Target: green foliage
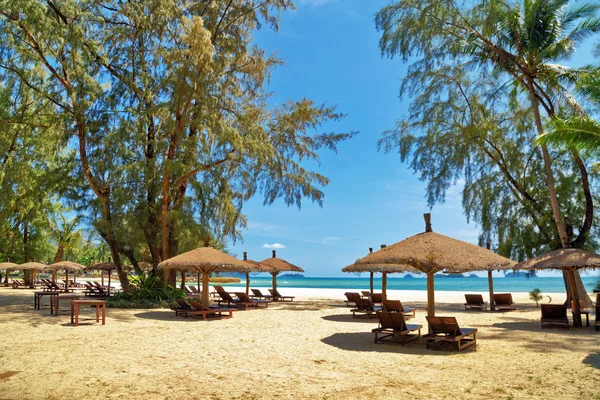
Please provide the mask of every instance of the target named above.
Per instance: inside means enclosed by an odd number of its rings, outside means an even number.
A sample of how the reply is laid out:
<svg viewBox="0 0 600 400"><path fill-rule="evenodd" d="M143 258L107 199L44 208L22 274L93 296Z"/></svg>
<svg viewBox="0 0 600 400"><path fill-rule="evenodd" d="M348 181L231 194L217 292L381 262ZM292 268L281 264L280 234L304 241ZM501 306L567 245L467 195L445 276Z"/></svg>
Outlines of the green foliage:
<svg viewBox="0 0 600 400"><path fill-rule="evenodd" d="M114 296L115 300L131 301L137 304L140 302L154 302L156 303L172 301L186 296L185 291L181 290L165 284L162 280L152 276L146 278L143 274L139 276L135 276L130 278L132 289L130 293L118 293Z"/></svg>
<svg viewBox="0 0 600 400"><path fill-rule="evenodd" d="M529 297L530 299L535 301L537 306L539 307L539 301L541 301L543 297L539 288L536 288L529 292Z"/></svg>

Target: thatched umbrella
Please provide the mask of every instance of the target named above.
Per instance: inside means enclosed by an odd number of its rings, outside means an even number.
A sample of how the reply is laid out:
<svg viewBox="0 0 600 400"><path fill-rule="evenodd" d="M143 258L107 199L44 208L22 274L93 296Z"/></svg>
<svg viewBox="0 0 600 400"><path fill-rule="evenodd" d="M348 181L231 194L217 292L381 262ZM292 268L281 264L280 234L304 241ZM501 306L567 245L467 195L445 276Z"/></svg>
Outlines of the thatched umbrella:
<svg viewBox="0 0 600 400"><path fill-rule="evenodd" d="M28 262L21 264L16 267L10 269L16 270L27 271L32 271L32 278L31 276L32 281L31 284L33 285L34 280L35 272L44 270L47 266L48 265L36 262Z"/></svg>
<svg viewBox="0 0 600 400"><path fill-rule="evenodd" d="M515 263L510 260L481 247L433 232L431 228L430 214L425 214L426 232L415 235L392 245L388 246L357 261L358 264L385 264L408 265L426 274L427 278L428 306L428 316L435 316L434 281L434 274L443 270L448 270L461 273L482 270L487 268L498 269L506 268Z"/></svg>
<svg viewBox="0 0 600 400"><path fill-rule="evenodd" d="M368 272L370 273L370 293L373 294L373 275L376 271L382 274L382 296L383 300L387 300L387 274L392 273L404 273L408 272L413 273L419 273L421 272L408 265L402 264L361 264L359 259L357 262L342 269L343 272L351 272L355 273ZM382 250L387 245L381 245ZM370 254L372 254L372 248L369 248Z"/></svg>
<svg viewBox="0 0 600 400"><path fill-rule="evenodd" d="M66 286L68 289L69 275L69 271L72 271L74 274L74 283L76 278L76 271L84 269L86 267L80 264L68 261L60 261L46 267L45 269L51 271L61 270L65 270L66 274Z"/></svg>
<svg viewBox="0 0 600 400"><path fill-rule="evenodd" d="M250 272L275 272L274 268L265 264L252 260L247 260L247 252L243 252L243 261L244 261L254 267L250 270L246 271L246 294L249 294L250 288Z"/></svg>
<svg viewBox="0 0 600 400"><path fill-rule="evenodd" d="M259 263L268 267L272 268L272 270L268 271L272 276L272 287L275 292L277 285L277 275L281 272L305 272L302 268L296 266L282 259L276 257L276 250L273 250L272 253L273 254L271 258L267 258Z"/></svg>
<svg viewBox="0 0 600 400"><path fill-rule="evenodd" d="M0 271L4 270L6 275L5 276L5 283L8 283L8 278L9 270L13 269L16 267L18 267L18 264L10 262L2 262L4 263L0 263Z"/></svg>
<svg viewBox="0 0 600 400"><path fill-rule="evenodd" d="M104 273L107 272L108 274L108 291L110 294L111 283L111 279L112 271L116 270L117 266L111 262L101 262L92 265L85 268L86 271L101 271L101 285L104 286Z"/></svg>
<svg viewBox="0 0 600 400"><path fill-rule="evenodd" d="M209 274L213 272L245 272L252 269L251 265L237 259L211 247L202 247L179 255L166 260L158 264L158 268L163 268L167 274L167 269L174 269L179 270L191 268L203 274L203 280L202 301L207 307L209 304Z"/></svg>
<svg viewBox="0 0 600 400"><path fill-rule="evenodd" d="M575 282L574 271L579 269L596 268L600 268L600 255L580 249L569 248L565 249L556 250L517 264L513 269L530 270L553 269L566 271L573 302L574 312L573 322L575 327L581 327L582 325L579 294Z"/></svg>

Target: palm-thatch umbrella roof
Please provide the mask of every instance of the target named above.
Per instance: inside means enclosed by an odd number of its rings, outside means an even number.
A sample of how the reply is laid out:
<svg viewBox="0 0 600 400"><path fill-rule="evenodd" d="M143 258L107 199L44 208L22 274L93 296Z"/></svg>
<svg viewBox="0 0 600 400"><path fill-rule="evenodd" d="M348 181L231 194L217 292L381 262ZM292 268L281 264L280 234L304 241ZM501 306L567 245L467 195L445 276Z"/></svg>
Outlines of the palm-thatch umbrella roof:
<svg viewBox="0 0 600 400"><path fill-rule="evenodd" d="M36 262L28 262L21 264L16 267L10 269L21 270L42 270L46 269L47 265L45 264L40 263Z"/></svg>
<svg viewBox="0 0 600 400"><path fill-rule="evenodd" d="M284 260L276 257L276 250L272 250L272 257L264 260L259 263L273 269L270 271L264 271L269 272L272 276L272 288L275 292L277 285L277 275L281 272L304 272L303 269Z"/></svg>
<svg viewBox="0 0 600 400"><path fill-rule="evenodd" d="M354 263L343 268L341 272L352 273L357 273L368 272L370 276L370 293L373 293L373 281L374 273L382 273L382 294L383 300L387 300L387 273L404 273L406 272L417 273L421 272L408 265L402 264L361 264L359 259ZM369 247L369 254L373 254L373 249ZM382 248L386 247L382 244Z"/></svg>
<svg viewBox="0 0 600 400"><path fill-rule="evenodd" d="M243 261L251 265L253 269L246 271L246 294L249 294L250 286L250 272L267 272L271 273L276 271L274 267L268 265L257 261L251 260L247 258L247 252L243 252Z"/></svg>
<svg viewBox="0 0 600 400"><path fill-rule="evenodd" d="M600 255L595 253L580 249L570 248L553 251L517 264L513 269L528 270L557 269L566 271L574 307L574 326L578 328L582 326L579 294L575 282L574 270L583 269L600 268Z"/></svg>
<svg viewBox="0 0 600 400"><path fill-rule="evenodd" d="M203 274L203 301L205 305L209 305L209 274L213 272L244 272L252 270L252 265L237 259L216 249L209 247L201 247L168 259L158 264L158 267L164 269L187 270L191 268Z"/></svg>
<svg viewBox="0 0 600 400"><path fill-rule="evenodd" d="M368 255L357 261L357 264L378 265L384 264L407 265L427 274L428 310L428 316L435 316L434 283L434 274L443 270L460 273L480 270L499 269L509 268L514 262L504 257L498 255L484 248L440 234L431 231L430 214L425 214L426 232L415 235Z"/></svg>
<svg viewBox="0 0 600 400"><path fill-rule="evenodd" d="M86 271L104 271L109 272L113 271L117 269L117 267L114 263L110 262L100 262L91 265L87 267L85 267Z"/></svg>
<svg viewBox="0 0 600 400"><path fill-rule="evenodd" d="M66 275L65 279L67 287L69 284L69 271L75 273L79 270L85 269L85 266L74 262L68 261L61 261L48 265L45 269L49 271L65 270ZM55 274L53 274L53 281L55 278Z"/></svg>
<svg viewBox="0 0 600 400"><path fill-rule="evenodd" d="M0 263L0 270L14 269L14 268L18 267L18 264L10 262L4 262Z"/></svg>

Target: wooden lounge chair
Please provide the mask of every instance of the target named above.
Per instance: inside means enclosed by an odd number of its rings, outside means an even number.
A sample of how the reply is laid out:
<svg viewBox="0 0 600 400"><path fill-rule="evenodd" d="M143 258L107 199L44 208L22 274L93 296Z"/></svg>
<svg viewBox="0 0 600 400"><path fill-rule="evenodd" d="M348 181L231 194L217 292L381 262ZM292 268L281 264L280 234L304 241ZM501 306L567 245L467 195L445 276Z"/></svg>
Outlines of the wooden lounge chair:
<svg viewBox="0 0 600 400"><path fill-rule="evenodd" d="M439 343L444 342L453 342L457 344L458 351L460 351L471 346L475 346L477 329L473 328L460 328L458 323L455 317L432 317L426 316L431 332L423 337L426 339L426 347L429 349L431 341Z"/></svg>
<svg viewBox="0 0 600 400"><path fill-rule="evenodd" d="M293 301L295 297L296 296L283 296L279 293L277 289L269 289L269 291L273 297L273 300L276 301Z"/></svg>
<svg viewBox="0 0 600 400"><path fill-rule="evenodd" d="M356 292L346 292L345 295L347 299L345 302L346 306L351 306L351 303L355 303L357 300L358 298L359 302L362 298L360 294Z"/></svg>
<svg viewBox="0 0 600 400"><path fill-rule="evenodd" d="M177 302L179 306L171 309L175 312L176 316L182 315L186 317L195 309L185 300L183 299L176 299L176 303Z"/></svg>
<svg viewBox="0 0 600 400"><path fill-rule="evenodd" d="M482 295L478 294L465 294L465 297L466 303L464 303L465 310L475 309L480 310L482 311L487 309L488 305L487 304L484 300Z"/></svg>
<svg viewBox="0 0 600 400"><path fill-rule="evenodd" d="M567 307L561 304L541 304L541 328L550 327L560 327L564 328L569 329L569 323L567 315Z"/></svg>
<svg viewBox="0 0 600 400"><path fill-rule="evenodd" d="M384 300L382 306L382 311L388 312L399 313L403 315L405 319L410 318L414 318L416 314L416 308L404 308L400 300Z"/></svg>
<svg viewBox="0 0 600 400"><path fill-rule="evenodd" d="M381 307L375 307L369 299L358 298L355 302L355 308L350 310L353 314L353 318L357 318L356 314L365 314L366 317L369 318L374 315L376 311L381 311Z"/></svg>
<svg viewBox="0 0 600 400"><path fill-rule="evenodd" d="M516 305L513 301L512 296L512 294L508 293L506 294L494 294L494 303L497 310L516 310Z"/></svg>
<svg viewBox="0 0 600 400"><path fill-rule="evenodd" d="M211 307L207 307L203 304L199 302L191 302L189 304L195 309L191 314L192 316L196 316L200 315L205 320L210 316L227 319L232 318L232 313L238 310L233 308ZM227 315L222 314L227 312Z"/></svg>
<svg viewBox="0 0 600 400"><path fill-rule="evenodd" d="M186 287L188 292L191 293L197 293L195 294L201 293L196 286L187 285Z"/></svg>
<svg viewBox="0 0 600 400"><path fill-rule="evenodd" d="M251 289L252 293L254 294L249 297L260 299L270 300L274 297L271 295L266 295L262 293L259 289Z"/></svg>
<svg viewBox="0 0 600 400"><path fill-rule="evenodd" d="M379 311L376 314L379 320L380 327L372 330L375 335L375 344L383 340L382 339L399 337L401 340L401 344L403 345L411 341L420 339L423 326L415 324L413 325L407 325L403 315L399 313ZM413 332L417 332L417 334L413 334Z"/></svg>
<svg viewBox="0 0 600 400"><path fill-rule="evenodd" d="M226 292L226 291L222 286L218 285L214 285L213 287L217 293Z"/></svg>
<svg viewBox="0 0 600 400"><path fill-rule="evenodd" d="M219 306L223 303L227 303L227 307L231 307L231 304L236 304L240 303L240 300L236 298L233 298L230 293L226 292L221 292L219 291L217 292L220 298L217 302Z"/></svg>
<svg viewBox="0 0 600 400"><path fill-rule="evenodd" d="M369 298L371 294L371 292L369 291L361 291L361 296L364 298Z"/></svg>
<svg viewBox="0 0 600 400"><path fill-rule="evenodd" d="M264 305L266 309L271 301L269 300L265 300L253 299L248 296L245 292L235 292L235 294L239 300L240 301L236 304L239 305L243 305L247 311L249 306L254 307L259 307L260 305Z"/></svg>
<svg viewBox="0 0 600 400"><path fill-rule="evenodd" d="M383 302L383 294L381 293L374 293L370 294L370 299L374 306L382 306Z"/></svg>

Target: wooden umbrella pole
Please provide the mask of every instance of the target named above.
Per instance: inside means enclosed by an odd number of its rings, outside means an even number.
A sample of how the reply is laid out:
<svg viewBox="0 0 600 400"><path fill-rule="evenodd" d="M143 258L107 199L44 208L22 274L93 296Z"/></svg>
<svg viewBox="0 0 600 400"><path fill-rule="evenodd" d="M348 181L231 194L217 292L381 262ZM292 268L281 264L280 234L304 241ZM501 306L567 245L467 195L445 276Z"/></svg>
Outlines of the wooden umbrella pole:
<svg viewBox="0 0 600 400"><path fill-rule="evenodd" d="M186 280L186 272L184 271L182 271L181 276L182 278L181 289L185 290Z"/></svg>
<svg viewBox="0 0 600 400"><path fill-rule="evenodd" d="M273 272L272 275L272 282L273 296L273 300L277 301L277 298L275 297L275 293L277 286L277 276L279 272Z"/></svg>
<svg viewBox="0 0 600 400"><path fill-rule="evenodd" d="M198 272L197 279L197 286L198 292L200 292L201 280L201 276L200 272Z"/></svg>
<svg viewBox="0 0 600 400"><path fill-rule="evenodd" d="M112 271L108 271L108 293L110 296L111 284L111 279Z"/></svg>
<svg viewBox="0 0 600 400"><path fill-rule="evenodd" d="M76 271L74 271L73 277L74 279L73 278L75 285L76 283Z"/></svg>
<svg viewBox="0 0 600 400"><path fill-rule="evenodd" d="M370 293L373 294L374 292L374 272L370 272Z"/></svg>
<svg viewBox="0 0 600 400"><path fill-rule="evenodd" d="M65 288L68 289L69 285L69 280L68 269L65 269L66 276L65 283Z"/></svg>
<svg viewBox="0 0 600 400"><path fill-rule="evenodd" d="M384 301L387 300L387 272L382 272L382 298Z"/></svg>
<svg viewBox="0 0 600 400"><path fill-rule="evenodd" d="M572 296L573 318L573 327L581 327L583 326L581 317L581 313L579 295L576 285L575 281L574 270L570 267L567 271L567 275Z"/></svg>
<svg viewBox="0 0 600 400"><path fill-rule="evenodd" d="M101 270L101 285L104 286L104 270Z"/></svg>
<svg viewBox="0 0 600 400"><path fill-rule="evenodd" d="M250 273L248 272L246 272L246 294L249 295L250 285Z"/></svg>
<svg viewBox="0 0 600 400"><path fill-rule="evenodd" d="M489 301L490 311L495 311L494 299L493 298L494 291L493 286L492 272L490 269L488 272L488 276L489 296Z"/></svg>
<svg viewBox="0 0 600 400"><path fill-rule="evenodd" d="M435 316L435 308L434 285L434 272L428 272L427 275L427 295L428 303L427 308L428 312L428 316L433 317Z"/></svg>
<svg viewBox="0 0 600 400"><path fill-rule="evenodd" d="M207 307L209 307L209 275L208 271L203 271L202 273L203 279L202 296L202 300L203 304Z"/></svg>

